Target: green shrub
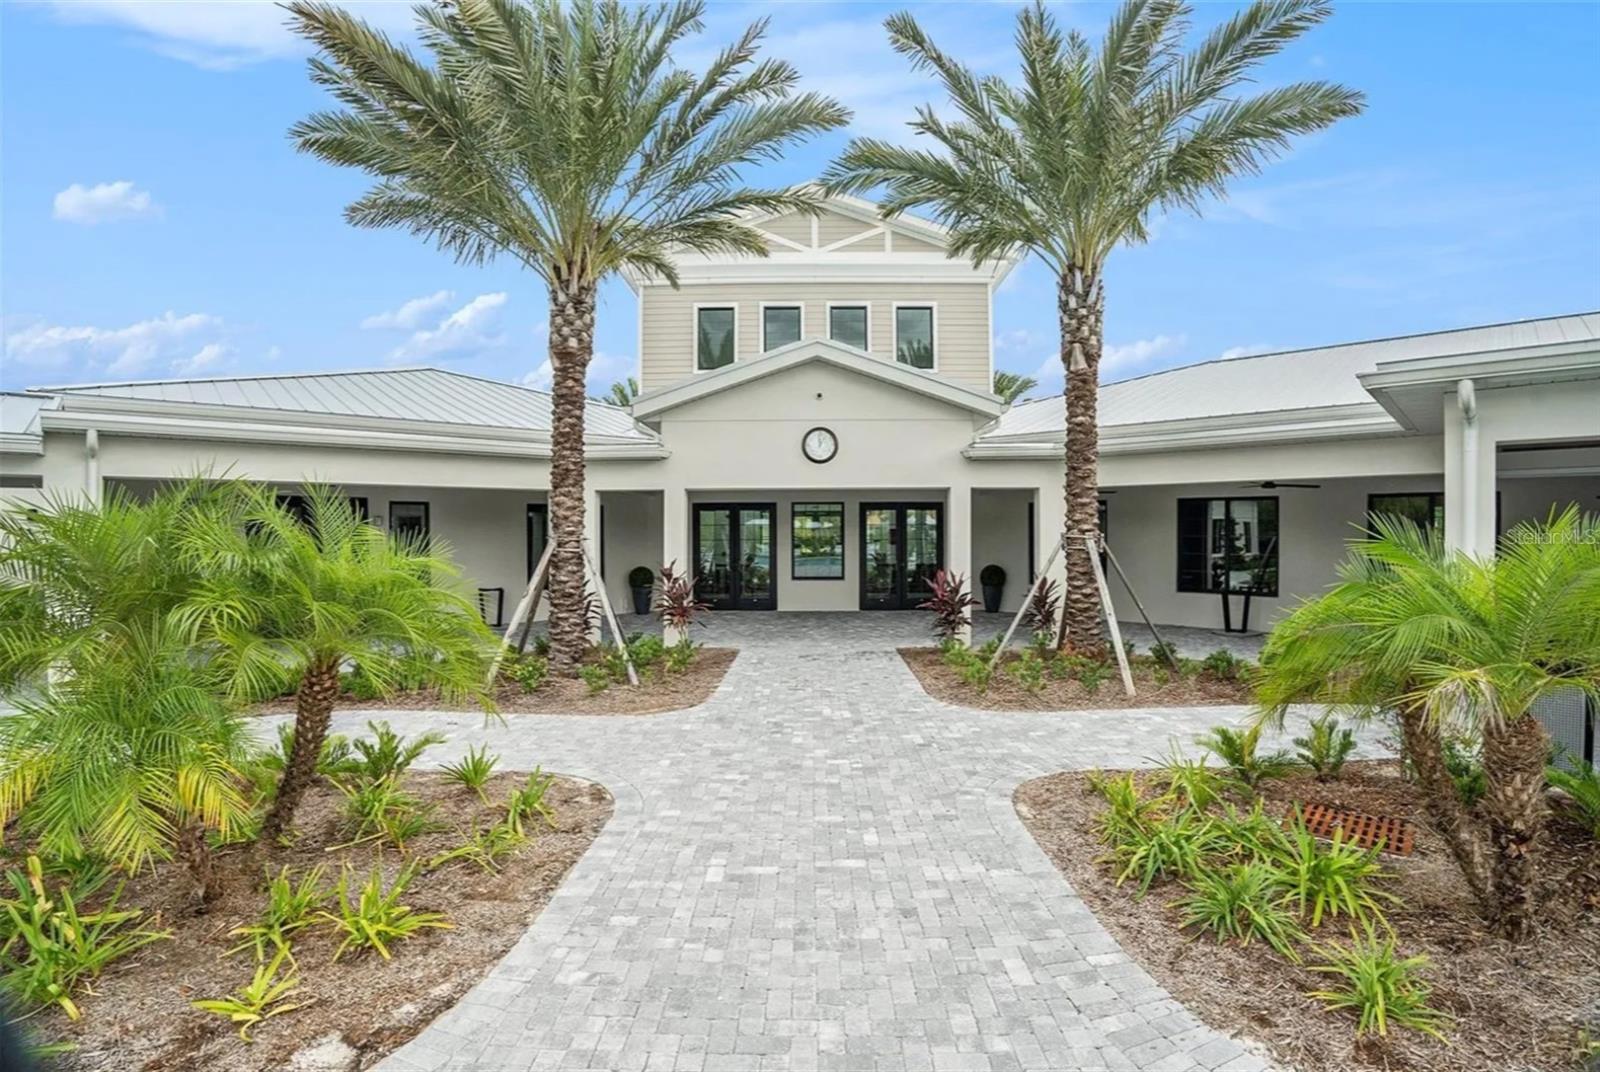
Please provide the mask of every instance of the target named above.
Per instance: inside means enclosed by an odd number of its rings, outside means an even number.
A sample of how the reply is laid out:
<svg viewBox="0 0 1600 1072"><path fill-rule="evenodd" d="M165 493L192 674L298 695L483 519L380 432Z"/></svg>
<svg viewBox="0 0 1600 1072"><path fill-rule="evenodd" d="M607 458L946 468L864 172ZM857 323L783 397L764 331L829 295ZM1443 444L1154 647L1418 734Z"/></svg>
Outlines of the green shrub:
<svg viewBox="0 0 1600 1072"><path fill-rule="evenodd" d="M1260 861L1235 862L1220 869L1200 869L1190 875L1186 885L1188 892L1174 903L1182 915L1182 927L1195 926L1212 933L1219 942L1229 939L1248 945L1252 939L1259 938L1289 960L1298 962L1299 956L1294 944L1303 937L1271 869Z"/></svg>
<svg viewBox="0 0 1600 1072"><path fill-rule="evenodd" d="M1332 841L1324 845L1310 833L1297 811L1293 826L1272 855L1272 869L1285 892L1303 918L1308 916L1311 928L1320 926L1325 913L1330 919L1345 915L1364 925L1386 923L1378 901L1393 903L1396 898L1373 887L1386 876L1378 860L1380 848L1364 849L1344 841L1341 830L1336 830Z"/></svg>
<svg viewBox="0 0 1600 1072"><path fill-rule="evenodd" d="M1167 802L1163 799L1147 798L1132 771L1109 778L1097 772L1091 772L1088 778L1089 788L1106 802L1107 807L1098 817L1101 840L1111 845L1122 842L1158 819Z"/></svg>
<svg viewBox="0 0 1600 1072"><path fill-rule="evenodd" d="M1007 577L1006 571L999 565L991 563L981 568L979 576L980 584L989 587L1000 587L1004 585Z"/></svg>
<svg viewBox="0 0 1600 1072"><path fill-rule="evenodd" d="M1337 985L1310 993L1329 1009L1354 1011L1357 1016L1356 1036L1372 1034L1386 1036L1391 1025L1416 1031L1445 1042L1444 1030L1452 1021L1448 1015L1429 1006L1430 988L1420 973L1428 962L1427 956L1397 957L1395 939L1390 935L1381 942L1369 928L1364 939L1352 932L1350 943L1316 947L1324 963L1311 966L1311 971L1336 977Z"/></svg>
<svg viewBox="0 0 1600 1072"><path fill-rule="evenodd" d="M433 818L434 807L401 790L393 777L373 781L358 781L351 784L340 782L334 783L346 797L345 809L351 837L357 842L371 838L386 840L404 853L408 842L421 835L440 828Z"/></svg>
<svg viewBox="0 0 1600 1072"><path fill-rule="evenodd" d="M654 634L642 634L629 640L627 645L630 657L637 668L646 669L657 667L666 659L667 649L662 638Z"/></svg>
<svg viewBox="0 0 1600 1072"><path fill-rule="evenodd" d="M415 864L403 868L389 887L385 890L380 870L375 866L359 891L352 898L350 888L351 869L346 868L334 890L335 911L320 914L336 935L343 937L332 958L336 961L349 951L376 950L384 960L391 959L390 947L397 942L414 936L426 928L450 929L452 925L442 913L416 911L399 901L415 877Z"/></svg>
<svg viewBox="0 0 1600 1072"><path fill-rule="evenodd" d="M1567 806L1576 818L1587 827L1592 837L1600 841L1600 772L1590 763L1577 757L1570 757L1575 769L1567 770L1552 766L1546 769L1546 782L1565 793Z"/></svg>
<svg viewBox="0 0 1600 1072"><path fill-rule="evenodd" d="M1130 878L1137 878L1138 896L1142 896L1156 879L1179 879L1191 877L1203 870L1207 859L1225 848L1208 819L1191 811L1184 810L1143 824L1126 826L1113 843L1110 858L1117 869L1116 884L1120 886Z"/></svg>
<svg viewBox="0 0 1600 1072"><path fill-rule="evenodd" d="M1232 682L1242 679L1249 662L1224 649L1217 649L1206 656L1200 662L1200 669L1215 680Z"/></svg>
<svg viewBox="0 0 1600 1072"><path fill-rule="evenodd" d="M1155 641L1151 646L1150 655L1158 664L1169 667L1178 661L1180 657L1177 648L1169 642L1163 641Z"/></svg>
<svg viewBox="0 0 1600 1072"><path fill-rule="evenodd" d="M461 845L438 854L429 860L427 866L430 871L457 861L472 862L490 874L498 873L500 860L526 843L527 838L519 823L513 824L509 816L499 822L465 835Z"/></svg>
<svg viewBox="0 0 1600 1072"><path fill-rule="evenodd" d="M1156 776L1164 782L1166 793L1182 805L1203 812L1221 799L1227 788L1226 782L1217 771L1202 761L1188 759L1174 741L1170 748L1168 756L1157 765Z"/></svg>
<svg viewBox="0 0 1600 1072"><path fill-rule="evenodd" d="M1488 784L1480 753L1470 742L1458 737L1445 737L1441 743L1446 768L1455 786L1462 803L1469 808L1474 807L1487 791Z"/></svg>
<svg viewBox="0 0 1600 1072"><path fill-rule="evenodd" d="M653 587L655 580L655 572L648 567L642 565L631 568L627 576L629 588L642 588Z"/></svg>
<svg viewBox="0 0 1600 1072"><path fill-rule="evenodd" d="M22 1004L59 1005L72 1021L82 1016L72 995L99 975L112 963L153 942L172 937L170 932L136 929L132 927L143 915L141 910L116 908L123 887L119 885L97 911L82 911L68 888L60 888L54 897L47 892L39 857L29 856L25 873L12 871L6 874L17 895L0 901L6 920L7 939L0 947L0 989Z"/></svg>
<svg viewBox="0 0 1600 1072"><path fill-rule="evenodd" d="M1293 738L1298 760L1313 771L1319 781L1329 781L1337 778L1345 763L1356 748L1356 739L1353 731L1347 728L1341 729L1338 720L1329 712L1311 721L1307 736Z"/></svg>
<svg viewBox="0 0 1600 1072"><path fill-rule="evenodd" d="M1297 762L1285 751L1275 751L1263 754L1258 750L1263 724L1257 723L1241 731L1224 725L1216 726L1199 740L1200 745L1216 755L1227 767L1231 776L1253 792L1266 779L1280 777L1294 770Z"/></svg>
<svg viewBox="0 0 1600 1072"><path fill-rule="evenodd" d="M688 670L693 664L699 652L700 646L694 643L688 636L684 635L666 650L665 669L670 673L682 673Z"/></svg>
<svg viewBox="0 0 1600 1072"><path fill-rule="evenodd" d="M606 666L599 664L587 664L580 667L579 675L586 685L591 695L600 693L609 688L612 682L612 677Z"/></svg>
<svg viewBox="0 0 1600 1072"><path fill-rule="evenodd" d="M1215 832L1227 846L1227 856L1258 861L1268 860L1283 848L1285 839L1279 824L1265 814L1262 802L1257 798L1243 814L1233 803L1226 803L1222 810L1211 815L1210 821Z"/></svg>
<svg viewBox="0 0 1600 1072"><path fill-rule="evenodd" d="M498 756L491 753L483 746L471 747L461 760L443 765L441 771L447 780L473 791L483 800L488 802L482 790L492 776L494 768L500 761Z"/></svg>
<svg viewBox="0 0 1600 1072"><path fill-rule="evenodd" d="M408 770L427 748L444 742L446 738L440 733L431 731L409 739L395 732L387 722L370 722L366 723L372 739L358 738L352 743L357 757L352 769L354 776L370 781L393 779Z"/></svg>
<svg viewBox="0 0 1600 1072"><path fill-rule="evenodd" d="M513 791L508 800L506 822L518 833L524 833L524 822L536 815L542 818L547 826L554 827L554 811L544 798L556 779L555 775L542 773L542 765L529 775L522 787Z"/></svg>
<svg viewBox="0 0 1600 1072"><path fill-rule="evenodd" d="M1178 673L1181 680L1192 680L1198 678L1202 672L1203 666L1200 661L1181 657L1178 661Z"/></svg>
<svg viewBox="0 0 1600 1072"><path fill-rule="evenodd" d="M548 663L546 658L540 655L530 653L512 663L504 672L526 693L534 692L542 686L548 677Z"/></svg>
<svg viewBox="0 0 1600 1072"><path fill-rule="evenodd" d="M383 698L385 690L377 681L358 667L351 671L341 674L341 691L357 701L371 701Z"/></svg>
<svg viewBox="0 0 1600 1072"><path fill-rule="evenodd" d="M355 772L358 766L349 739L343 735L329 734L325 739L320 750L316 769L318 774L328 777L346 776ZM282 773L293 747L295 733L293 721L284 721L277 726L277 747L261 753L260 764L274 785Z"/></svg>
<svg viewBox="0 0 1600 1072"><path fill-rule="evenodd" d="M324 868L317 866L304 873L297 882L291 880L289 867L283 866L277 875L269 879L267 887L267 905L255 923L235 928L229 935L244 938L242 943L226 952L230 955L251 947L257 961L264 961L268 944L282 952L288 952L293 934L314 922L328 895L322 887Z"/></svg>
<svg viewBox="0 0 1600 1072"><path fill-rule="evenodd" d="M1038 692L1044 687L1046 666L1043 660L1032 650L1025 650L1007 666L1007 671L1022 687L1031 692Z"/></svg>
<svg viewBox="0 0 1600 1072"><path fill-rule="evenodd" d="M1113 675L1113 668L1109 663L1098 661L1087 661L1081 665L1077 672L1077 679L1089 694L1093 695L1097 693L1101 685Z"/></svg>
<svg viewBox="0 0 1600 1072"><path fill-rule="evenodd" d="M288 974L280 979L278 975L283 962L289 955L288 946L280 947L270 963L258 963L251 982L225 998L191 1001L195 1008L222 1016L238 1026L238 1035L245 1043L253 1042L248 1030L257 1024L300 1007L305 1003L288 1001L299 989L299 979L292 966Z"/></svg>

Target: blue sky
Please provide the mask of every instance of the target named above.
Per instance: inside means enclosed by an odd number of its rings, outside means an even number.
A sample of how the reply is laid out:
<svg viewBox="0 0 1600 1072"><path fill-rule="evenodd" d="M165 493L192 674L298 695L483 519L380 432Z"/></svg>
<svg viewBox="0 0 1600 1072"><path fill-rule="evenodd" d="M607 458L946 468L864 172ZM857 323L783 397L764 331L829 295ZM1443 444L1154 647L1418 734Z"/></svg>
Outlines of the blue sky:
<svg viewBox="0 0 1600 1072"><path fill-rule="evenodd" d="M305 76L304 52L272 5L80 1L0 5L0 307L5 345L0 386L430 363L509 380L538 382L543 361L545 293L536 279L508 264L466 269L404 233L353 230L339 214L365 181L292 151L287 126L325 101ZM1368 114L1309 140L1202 216L1162 219L1151 244L1114 254L1108 280L1106 379L1233 354L1600 308L1600 89L1591 68L1600 47L1600 6L1589 4L1348 4L1264 71L1267 83L1312 77L1340 80L1369 94ZM691 64L759 14L771 15L770 51L797 63L810 87L835 95L856 111L855 131L894 137L933 88L885 46L880 20L899 4L713 4L704 36L682 57ZM997 365L1022 372L1053 368L1056 336L1052 281L1039 265L1025 265L996 298ZM1009 71L1012 8L947 2L915 8L938 42L983 70ZM593 389L631 372L635 361L634 300L616 281L603 291ZM813 177L845 142L843 135L816 142L752 178L779 184ZM369 19L401 34L410 21L405 4L354 4ZM1096 34L1112 8L1072 3L1061 17ZM1234 9L1202 4L1201 27Z"/></svg>

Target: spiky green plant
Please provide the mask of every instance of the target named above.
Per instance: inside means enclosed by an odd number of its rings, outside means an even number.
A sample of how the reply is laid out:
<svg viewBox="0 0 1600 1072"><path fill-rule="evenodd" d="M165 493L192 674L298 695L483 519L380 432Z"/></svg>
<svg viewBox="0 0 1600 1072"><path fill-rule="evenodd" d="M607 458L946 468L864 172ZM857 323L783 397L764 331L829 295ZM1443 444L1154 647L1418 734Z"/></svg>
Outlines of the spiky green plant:
<svg viewBox="0 0 1600 1072"><path fill-rule="evenodd" d="M1587 827L1592 837L1600 841L1600 770L1580 757L1572 756L1567 759L1572 765L1572 770L1552 765L1546 769L1547 782L1564 793L1565 804L1573 815Z"/></svg>
<svg viewBox="0 0 1600 1072"><path fill-rule="evenodd" d="M814 210L820 198L813 189L754 189L737 183L742 169L845 122L848 112L822 95L794 92L800 76L786 61L757 59L767 20L757 21L697 74L680 66L685 38L702 29L702 2L628 5L616 0L470 0L416 8L420 41L432 56L426 62L338 6L301 0L287 5L293 28L320 50L311 63L312 80L329 91L342 109L313 114L291 128L297 146L330 163L363 171L376 183L345 210L355 226L404 229L472 265L505 255L538 276L550 294L548 357L553 370L551 457L551 664L557 673L575 674L585 649L583 440L587 370L592 357L598 286L625 269L677 282L673 258L678 252L768 254L751 216Z"/></svg>
<svg viewBox="0 0 1600 1072"><path fill-rule="evenodd" d="M1264 649L1257 696L1266 718L1277 721L1297 703L1337 704L1359 717L1399 715L1403 755L1418 779L1432 823L1444 836L1485 918L1505 936L1521 940L1534 930L1536 882L1547 810L1544 794L1548 736L1531 710L1540 697L1576 688L1600 699L1600 516L1582 515L1576 505L1541 522L1518 525L1503 537L1493 558L1446 551L1441 537L1400 518L1380 517L1372 521L1377 538L1354 540L1338 584L1277 623ZM1447 765L1443 743L1455 732L1470 735L1485 772L1485 795L1476 810L1465 807Z"/></svg>
<svg viewBox="0 0 1600 1072"><path fill-rule="evenodd" d="M446 779L476 793L480 799L487 803L483 790L493 774L494 769L501 759L483 746L473 746L460 760L442 765L441 770Z"/></svg>
<svg viewBox="0 0 1600 1072"><path fill-rule="evenodd" d="M1353 929L1349 943L1333 943L1315 948L1323 963L1312 965L1309 970L1334 977L1335 985L1309 993L1331 1010L1348 1010L1357 1014L1356 1036L1371 1034L1386 1036L1391 1026L1413 1030L1445 1042L1444 1030L1451 1024L1451 1016L1430 1006L1431 989L1421 974L1429 959L1422 955L1403 958L1398 955L1393 935L1380 939L1370 929L1361 937Z"/></svg>
<svg viewBox="0 0 1600 1072"><path fill-rule="evenodd" d="M404 854L409 842L422 835L441 828L434 818L435 807L404 791L393 776L372 781L334 782L346 798L345 811L349 832L355 843L370 839L380 839L394 845Z"/></svg>
<svg viewBox="0 0 1600 1072"><path fill-rule="evenodd" d="M227 951L230 955L251 948L258 962L265 960L268 945L280 951L289 951L293 935L312 924L328 898L328 892L323 885L325 869L319 865L304 872L297 881L292 879L290 870L286 865L267 881L267 904L256 921L233 929L229 936L244 938L243 942Z"/></svg>
<svg viewBox="0 0 1600 1072"><path fill-rule="evenodd" d="M1108 858L1115 868L1118 887L1130 879L1136 879L1137 895L1142 897L1157 879L1167 880L1189 878L1205 870L1207 859L1227 849L1207 817L1183 810L1137 827L1127 827L1112 844L1112 852Z"/></svg>
<svg viewBox="0 0 1600 1072"><path fill-rule="evenodd" d="M545 774L540 765L528 777L522 786L512 792L508 800L506 822L519 833L523 833L526 821L538 816L549 827L554 827L555 811L544 798L557 779L554 774Z"/></svg>
<svg viewBox="0 0 1600 1072"><path fill-rule="evenodd" d="M1186 881L1187 892L1175 902L1185 927L1193 926L1212 933L1219 942L1230 938L1247 946L1252 939L1259 938L1289 960L1298 962L1300 958L1295 945L1303 937L1291 908L1271 868L1261 862L1243 861L1215 869L1201 868L1191 874Z"/></svg>
<svg viewBox="0 0 1600 1072"><path fill-rule="evenodd" d="M269 1019L292 1011L303 1006L305 1002L293 1002L289 1000L300 989L299 978L292 965L286 975L279 976L284 960L289 956L288 946L280 947L270 962L259 962L250 981L225 998L197 1000L190 1002L195 1008L221 1016L238 1026L238 1037L247 1043L252 1042L250 1029Z"/></svg>
<svg viewBox="0 0 1600 1072"><path fill-rule="evenodd" d="M471 862L490 874L498 872L501 859L520 848L528 840L520 821L514 821L510 815L498 822L464 835L461 844L438 854L428 860L427 869L432 871L458 861Z"/></svg>
<svg viewBox="0 0 1600 1072"><path fill-rule="evenodd" d="M1214 726L1208 733L1198 738L1198 743L1218 758L1226 767L1232 778L1253 792L1267 779L1282 777L1295 769L1296 761L1287 751L1279 750L1263 753L1259 750L1263 727L1259 722L1243 729L1237 729L1223 725Z"/></svg>
<svg viewBox="0 0 1600 1072"><path fill-rule="evenodd" d="M1217 771L1200 760L1189 759L1175 741L1170 744L1168 755L1156 763L1155 776L1165 787L1165 793L1182 805L1200 812L1206 812L1223 797L1229 787L1227 782Z"/></svg>
<svg viewBox="0 0 1600 1072"><path fill-rule="evenodd" d="M1095 412L1103 336L1105 262L1116 248L1145 242L1152 215L1169 210L1198 210L1238 176L1252 174L1302 134L1321 130L1362 109L1361 95L1327 82L1292 82L1253 92L1249 86L1259 65L1331 14L1326 0L1257 0L1222 22L1186 51L1191 8L1180 0L1132 0L1118 7L1098 48L1076 30L1063 31L1042 2L1019 9L1016 28L1020 83L976 74L934 44L909 12L886 19L890 44L920 70L931 70L954 107L947 114L925 105L909 126L933 147L856 137L823 177L829 188L849 193L887 188L881 211L888 217L922 207L951 229L950 253L980 262L1026 250L1041 259L1056 276L1067 426L1081 433L1066 438L1066 534L1096 532L1099 479ZM1070 542L1063 613L1066 636L1081 650L1102 645L1100 601L1083 541Z"/></svg>
<svg viewBox="0 0 1600 1072"><path fill-rule="evenodd" d="M396 732L388 722L370 722L366 723L370 736L356 738L352 743L356 759L350 770L356 777L371 781L396 779L413 765L429 747L446 742L445 735L436 731L427 731L409 738Z"/></svg>
<svg viewBox="0 0 1600 1072"><path fill-rule="evenodd" d="M400 901L417 874L414 863L402 869L386 888L381 871L376 865L353 897L349 883L353 872L347 866L334 889L334 910L321 912L320 916L341 940L332 958L336 961L348 952L376 951L385 961L392 958L391 946L429 929L450 929L453 925L444 914L415 910Z"/></svg>
<svg viewBox="0 0 1600 1072"><path fill-rule="evenodd" d="M340 667L349 661L384 691L403 681L437 685L447 699L470 697L488 705L483 683L493 639L475 608L456 587L457 571L438 541L416 544L390 536L361 516L345 497L327 486L306 487L307 510L303 519L280 504L270 488L244 487L232 516L204 516L177 536L178 550L202 566L204 579L175 613L193 635L216 648L216 663L227 672L229 693L242 699L276 695L295 683L296 711L292 750L262 828L262 838L273 842L288 828L305 790L314 778L340 689Z"/></svg>
<svg viewBox="0 0 1600 1072"><path fill-rule="evenodd" d="M1291 828L1270 854L1270 868L1287 896L1313 929L1320 926L1325 913L1330 919L1345 915L1364 926L1386 926L1382 904L1394 904L1397 898L1378 888L1387 875L1379 860L1380 847L1364 849L1344 841L1342 829L1336 829L1332 841L1324 845L1310 833L1297 809Z"/></svg>
<svg viewBox="0 0 1600 1072"><path fill-rule="evenodd" d="M1318 781L1330 781L1337 778L1344 765L1357 746L1354 731L1348 728L1341 728L1338 719L1329 711L1311 721L1306 736L1292 738L1297 750L1296 759L1313 771Z"/></svg>

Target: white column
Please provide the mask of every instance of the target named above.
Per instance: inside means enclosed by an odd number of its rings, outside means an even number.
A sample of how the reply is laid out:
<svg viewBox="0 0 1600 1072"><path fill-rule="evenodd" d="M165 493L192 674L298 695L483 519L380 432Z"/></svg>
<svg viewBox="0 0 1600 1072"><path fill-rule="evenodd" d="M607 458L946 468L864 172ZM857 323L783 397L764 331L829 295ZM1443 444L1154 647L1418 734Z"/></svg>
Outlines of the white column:
<svg viewBox="0 0 1600 1072"><path fill-rule="evenodd" d="M1497 541L1497 443L1491 422L1481 410L1482 398L1468 380L1455 391L1444 396L1444 445L1445 542L1449 549L1463 551L1479 558L1493 556Z"/></svg>
<svg viewBox="0 0 1600 1072"><path fill-rule="evenodd" d="M1036 568L1042 569L1046 560L1050 558L1052 550L1059 544L1063 530L1065 510L1062 489L1058 482L1047 482L1035 489L1035 548ZM1047 576L1056 581L1059 590L1065 586L1066 562L1064 554L1057 554Z"/></svg>
<svg viewBox="0 0 1600 1072"><path fill-rule="evenodd" d="M91 428L85 431L85 473L84 480L86 496L90 504L98 504L103 498L103 484L101 475L99 434L96 429Z"/></svg>
<svg viewBox="0 0 1600 1072"><path fill-rule="evenodd" d="M601 533L600 500L600 491L589 487L585 487L584 542L596 570L600 568L602 558L600 550ZM591 621L588 633L589 644L600 644L602 637L598 622ZM593 583L597 586L605 582L598 579ZM594 595L597 601L600 595L595 591Z"/></svg>
<svg viewBox="0 0 1600 1072"><path fill-rule="evenodd" d="M971 543L971 490L969 486L959 485L948 488L945 516L945 569L961 574L970 594L976 592L977 579L973 571ZM970 645L972 636L969 611L967 618L967 624L960 639Z"/></svg>
<svg viewBox="0 0 1600 1072"><path fill-rule="evenodd" d="M663 489L662 518L662 546L661 565L671 566L676 574L686 576L692 574L693 564L691 557L689 534L689 510L687 494L683 488L667 487ZM665 643L672 644L681 639L682 633L669 629L664 637Z"/></svg>

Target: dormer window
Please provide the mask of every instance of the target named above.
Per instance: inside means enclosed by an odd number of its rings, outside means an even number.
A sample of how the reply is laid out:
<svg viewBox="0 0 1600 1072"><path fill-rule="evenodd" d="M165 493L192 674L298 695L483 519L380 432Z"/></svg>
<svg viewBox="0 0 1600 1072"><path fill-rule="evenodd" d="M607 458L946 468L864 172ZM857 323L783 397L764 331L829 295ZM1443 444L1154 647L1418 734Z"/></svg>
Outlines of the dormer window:
<svg viewBox="0 0 1600 1072"><path fill-rule="evenodd" d="M783 346L799 341L802 336L802 311L799 305L762 305L762 314L763 352L768 352Z"/></svg>
<svg viewBox="0 0 1600 1072"><path fill-rule="evenodd" d="M732 364L735 358L736 312L733 306L697 306L695 310L696 322L696 371L709 371Z"/></svg>
<svg viewBox="0 0 1600 1072"><path fill-rule="evenodd" d="M867 305L830 305L828 310L829 318L829 338L864 351L869 348L868 309Z"/></svg>
<svg viewBox="0 0 1600 1072"><path fill-rule="evenodd" d="M895 309L895 352L897 361L918 369L933 370L936 366L934 344L934 307L927 305L897 305Z"/></svg>

